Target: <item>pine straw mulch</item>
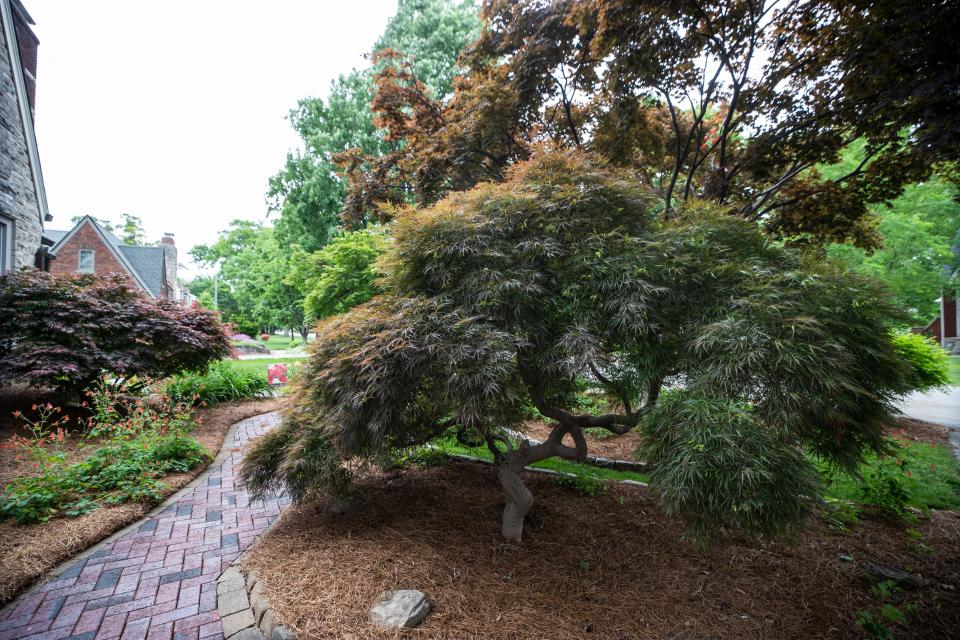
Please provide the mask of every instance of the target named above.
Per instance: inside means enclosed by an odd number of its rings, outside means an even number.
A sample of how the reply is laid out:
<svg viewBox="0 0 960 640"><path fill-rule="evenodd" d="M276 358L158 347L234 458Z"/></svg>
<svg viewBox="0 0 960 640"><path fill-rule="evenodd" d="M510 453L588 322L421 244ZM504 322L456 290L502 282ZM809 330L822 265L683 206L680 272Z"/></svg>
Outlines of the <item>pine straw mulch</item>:
<svg viewBox="0 0 960 640"><path fill-rule="evenodd" d="M859 564L839 558L843 555L920 573L934 586L897 595L896 602L920 602L909 626L897 629L897 638L960 638L960 513L936 512L918 526L934 554L924 557L907 551L904 530L865 520L846 535L835 534L816 521L793 543L754 542L742 536L725 540L701 554L681 538L682 524L664 515L648 489L610 483L599 497L584 497L558 487L543 475L527 474L528 485L537 497L536 510L521 545L506 543L498 534L502 492L489 467L457 461L436 467L393 471L365 480L363 509L351 515L327 515L316 506L291 507L253 549L243 565L258 572L273 607L301 640L327 638L508 639L729 639L863 638L865 633L853 621L858 610L878 611L881 606ZM382 590L417 588L426 593L434 609L421 628L396 634L380 631L367 621L367 611Z"/></svg>
<svg viewBox="0 0 960 640"><path fill-rule="evenodd" d="M642 441L642 435L637 431L631 431L621 436L601 438L585 433L589 455L604 457L611 459L632 461L636 459L635 453ZM921 442L938 445L949 446L949 428L908 418L898 418L896 427L889 431L890 436L906 442ZM521 430L527 436L541 441L546 440L554 426L539 420L531 420L524 423ZM572 447L572 441L568 435L567 441Z"/></svg>
<svg viewBox="0 0 960 640"><path fill-rule="evenodd" d="M0 604L7 602L60 563L105 538L115 531L139 519L154 506L137 502L113 506L104 506L91 513L74 518L57 518L45 523L34 525L21 525L12 520L0 521ZM228 429L235 423L246 418L280 409L284 406L285 399L272 399L235 401L196 411L198 426L190 433L213 455L218 454ZM16 462L10 450L0 450L0 464L5 482L18 474L29 473L29 464ZM187 473L167 475L162 479L167 488L163 495L171 495L187 484L204 470L204 465ZM7 421L4 437L9 437L13 424Z"/></svg>
<svg viewBox="0 0 960 640"><path fill-rule="evenodd" d="M612 459L632 461L636 459L634 453L640 445L642 437L638 431L631 431L623 435L612 437L597 437L588 432L584 434L587 441L589 455ZM546 440L553 429L553 425L537 420L528 420L522 426L521 431L527 436L541 441ZM572 445L572 439L567 435L567 441Z"/></svg>

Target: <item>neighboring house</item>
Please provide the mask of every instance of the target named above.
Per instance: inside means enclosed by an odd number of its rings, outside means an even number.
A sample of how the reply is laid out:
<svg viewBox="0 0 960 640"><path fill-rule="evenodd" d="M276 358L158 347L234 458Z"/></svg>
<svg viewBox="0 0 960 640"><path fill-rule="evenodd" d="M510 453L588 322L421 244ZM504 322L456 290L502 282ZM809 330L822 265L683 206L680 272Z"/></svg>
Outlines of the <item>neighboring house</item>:
<svg viewBox="0 0 960 640"><path fill-rule="evenodd" d="M59 231L51 230L44 233L45 241L52 245L49 251L53 259L49 267L51 273L94 273L104 275L110 273L124 273L152 298L182 301L184 296L177 282L177 250L172 234L165 234L158 245L151 246L131 245L124 244L111 232L105 229L92 217L84 215L70 231Z"/></svg>
<svg viewBox="0 0 960 640"><path fill-rule="evenodd" d="M34 23L19 0L0 0L0 104L0 273L26 266L46 267L45 249L41 249L41 238L45 221L52 220L48 212L33 123L35 99L38 41L30 27Z"/></svg>

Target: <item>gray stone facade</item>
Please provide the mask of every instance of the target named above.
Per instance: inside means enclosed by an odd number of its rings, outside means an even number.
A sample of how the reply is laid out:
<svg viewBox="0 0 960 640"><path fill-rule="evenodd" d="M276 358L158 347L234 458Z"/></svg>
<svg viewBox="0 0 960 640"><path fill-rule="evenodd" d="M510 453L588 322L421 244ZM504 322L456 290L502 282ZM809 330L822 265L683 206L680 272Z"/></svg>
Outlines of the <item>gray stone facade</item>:
<svg viewBox="0 0 960 640"><path fill-rule="evenodd" d="M14 244L12 268L34 265L35 254L40 246L43 227L42 217L27 145L27 135L18 96L15 73L19 71L13 67L6 34L13 32L13 25L4 24L0 31L0 217L12 228Z"/></svg>

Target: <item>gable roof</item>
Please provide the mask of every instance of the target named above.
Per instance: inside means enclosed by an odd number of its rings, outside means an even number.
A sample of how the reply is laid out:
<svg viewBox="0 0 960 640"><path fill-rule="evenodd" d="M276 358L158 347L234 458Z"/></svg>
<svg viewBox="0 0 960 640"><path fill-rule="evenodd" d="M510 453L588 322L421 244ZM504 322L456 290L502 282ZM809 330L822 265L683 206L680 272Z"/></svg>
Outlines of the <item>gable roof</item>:
<svg viewBox="0 0 960 640"><path fill-rule="evenodd" d="M44 230L42 234L42 239L51 245L51 246L55 244L61 239L69 232L61 230Z"/></svg>
<svg viewBox="0 0 960 640"><path fill-rule="evenodd" d="M163 248L158 246L138 246L119 244L119 249L144 281L153 297L160 297L166 284L165 256Z"/></svg>
<svg viewBox="0 0 960 640"><path fill-rule="evenodd" d="M48 237L52 234L59 233L64 233L49 251L54 257L62 246L66 245L82 225L89 223L94 228L101 240L111 251L127 272L134 278L138 285L153 297L159 297L165 280L164 257L162 253L162 247L139 247L128 245L123 245L114 234L106 230L92 217L88 215L80 219L74 227L66 232L45 232ZM160 249L160 269L164 274L159 285L151 288L141 273L125 253L125 249L142 249ZM135 258L140 266L146 266L151 261L149 256L141 254Z"/></svg>

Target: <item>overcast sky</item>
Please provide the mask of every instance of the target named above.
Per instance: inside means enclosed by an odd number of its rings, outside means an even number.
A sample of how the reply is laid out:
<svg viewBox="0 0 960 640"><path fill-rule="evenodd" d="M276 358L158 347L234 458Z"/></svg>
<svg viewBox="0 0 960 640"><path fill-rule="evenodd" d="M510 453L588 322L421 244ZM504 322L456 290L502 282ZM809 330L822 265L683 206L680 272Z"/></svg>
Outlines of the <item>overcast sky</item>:
<svg viewBox="0 0 960 640"><path fill-rule="evenodd" d="M33 27L39 39L36 129L50 210L55 218L47 228L68 229L71 216L87 214L116 221L124 211L141 217L150 240L156 240L165 232L174 232L182 263L187 263L186 251L195 244L212 242L233 218L265 219L267 179L282 167L287 151L299 144L285 117L300 97L325 96L332 78L359 65L396 10L396 0L81 0L22 0L37 24Z"/></svg>

